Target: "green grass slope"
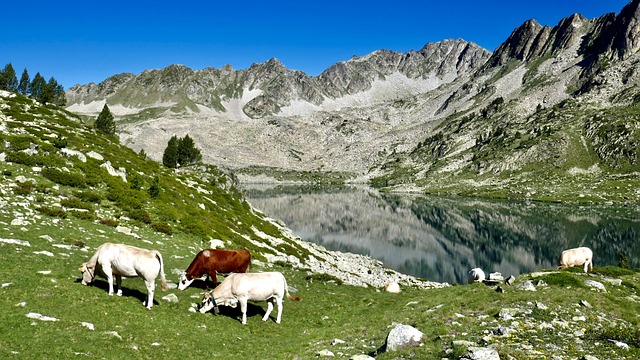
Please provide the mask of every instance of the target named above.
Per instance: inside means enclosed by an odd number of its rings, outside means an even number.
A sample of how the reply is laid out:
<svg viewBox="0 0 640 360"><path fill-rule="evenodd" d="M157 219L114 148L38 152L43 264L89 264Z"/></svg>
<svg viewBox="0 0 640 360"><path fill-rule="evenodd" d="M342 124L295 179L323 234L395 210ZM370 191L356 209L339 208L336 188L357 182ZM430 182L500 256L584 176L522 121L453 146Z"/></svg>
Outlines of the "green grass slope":
<svg viewBox="0 0 640 360"><path fill-rule="evenodd" d="M373 287L343 285L332 276L311 273L283 260L273 262L272 254L295 255L301 262L311 258L312 251L287 237L284 229L251 209L224 173L212 167L186 172L172 172L80 124L72 114L3 93L0 97L0 337L0 359L48 358L220 358L315 359L322 350L329 350L339 359L361 354L377 355L377 359L418 358L458 358L475 346L494 347L502 357L575 359L588 354L601 358L637 359L640 354L638 272L615 267L594 269L602 275L586 275L573 271L521 276L501 294L494 287L479 284L431 289L403 286L400 294L385 293ZM254 271L275 270L283 272L300 302L285 301L282 323L259 321L267 304L250 304L247 325L240 324L238 309L225 309L220 316L189 311L201 299L204 283L196 282L183 292L174 289L178 274L211 239L224 241L227 247L249 248L255 256ZM82 286L78 267L91 256L96 247L107 241L157 249L162 252L170 288L166 293L156 287L156 303L150 312L142 304L146 291L141 279L123 279L123 297L107 296L106 281L98 278L94 286ZM393 352L381 351L391 327L400 323L413 326L424 333L421 346ZM108 160L115 169L125 169L127 182L102 167ZM518 290L517 285L531 279L538 291ZM605 285L606 292L587 286L585 280L595 280ZM162 297L175 294L177 303ZM63 149L78 150L84 156ZM623 349L615 340L628 345Z"/></svg>

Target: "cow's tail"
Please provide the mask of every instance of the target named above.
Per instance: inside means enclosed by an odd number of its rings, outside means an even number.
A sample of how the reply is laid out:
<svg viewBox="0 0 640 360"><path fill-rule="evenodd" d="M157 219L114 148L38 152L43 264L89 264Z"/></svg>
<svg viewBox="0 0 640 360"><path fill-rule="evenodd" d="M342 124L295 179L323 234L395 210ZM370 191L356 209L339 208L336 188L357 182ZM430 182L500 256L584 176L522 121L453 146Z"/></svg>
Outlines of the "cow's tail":
<svg viewBox="0 0 640 360"><path fill-rule="evenodd" d="M292 296L289 294L288 285L286 279L283 275L285 293L290 300L295 301L300 301L302 297L298 296Z"/></svg>
<svg viewBox="0 0 640 360"><path fill-rule="evenodd" d="M164 264L162 256L160 252L156 251L155 250L155 255L158 260L159 260L160 266L160 267L161 287L163 291L167 291L168 288L165 275L164 268Z"/></svg>

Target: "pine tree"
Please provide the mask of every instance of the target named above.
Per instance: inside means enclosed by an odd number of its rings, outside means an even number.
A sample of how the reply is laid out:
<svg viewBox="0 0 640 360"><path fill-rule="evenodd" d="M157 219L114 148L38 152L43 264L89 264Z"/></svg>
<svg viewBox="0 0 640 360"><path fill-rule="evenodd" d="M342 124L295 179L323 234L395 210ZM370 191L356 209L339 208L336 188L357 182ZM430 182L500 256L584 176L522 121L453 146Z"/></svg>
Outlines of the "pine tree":
<svg viewBox="0 0 640 360"><path fill-rule="evenodd" d="M95 123L95 128L98 130L110 135L115 134L116 128L114 118L108 107L106 102L101 112L98 116Z"/></svg>
<svg viewBox="0 0 640 360"><path fill-rule="evenodd" d="M29 75L27 69L25 68L23 72L17 89L19 93L23 95L27 95L28 94L30 81Z"/></svg>
<svg viewBox="0 0 640 360"><path fill-rule="evenodd" d="M17 91L18 83L15 71L11 63L8 63L5 67L0 73L0 90L4 90L12 92Z"/></svg>
<svg viewBox="0 0 640 360"><path fill-rule="evenodd" d="M46 81L42 75L38 72L37 72L30 84L29 87L29 92L32 97L39 101L46 85Z"/></svg>
<svg viewBox="0 0 640 360"><path fill-rule="evenodd" d="M202 157L200 151L196 148L193 140L192 140L187 133L184 138L180 139L178 143L178 163L182 166L186 166L200 161Z"/></svg>
<svg viewBox="0 0 640 360"><path fill-rule="evenodd" d="M162 160L164 165L169 168L177 168L178 164L178 142L179 142L178 138L174 134L168 142L167 148L165 150L163 154L163 158Z"/></svg>

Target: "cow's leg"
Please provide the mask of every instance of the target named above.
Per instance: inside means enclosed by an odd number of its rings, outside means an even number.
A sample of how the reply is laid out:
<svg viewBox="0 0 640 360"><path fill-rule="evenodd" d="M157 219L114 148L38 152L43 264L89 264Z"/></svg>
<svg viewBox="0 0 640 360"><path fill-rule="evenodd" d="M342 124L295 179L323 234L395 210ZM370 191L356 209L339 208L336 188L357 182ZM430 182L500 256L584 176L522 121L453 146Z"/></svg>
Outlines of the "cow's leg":
<svg viewBox="0 0 640 360"><path fill-rule="evenodd" d="M116 293L117 296L122 296L122 291L121 287L122 277L121 275L115 275L117 292Z"/></svg>
<svg viewBox="0 0 640 360"><path fill-rule="evenodd" d="M150 310L153 305L154 292L155 288L155 279L152 281L147 281L145 280L146 287L148 291L148 293L146 303L146 308Z"/></svg>
<svg viewBox="0 0 640 360"><path fill-rule="evenodd" d="M246 324L247 300L246 298L241 298L239 299L238 299L240 303L242 315L242 324L244 325Z"/></svg>
<svg viewBox="0 0 640 360"><path fill-rule="evenodd" d="M279 324L281 320L281 318L283 307L283 299L280 297L276 297L275 300L278 308L278 312L276 322L277 323Z"/></svg>
<svg viewBox="0 0 640 360"><path fill-rule="evenodd" d="M268 299L267 302L268 307L265 314L262 319L264 321L266 321L269 317L270 314L273 309L273 303L272 299Z"/></svg>
<svg viewBox="0 0 640 360"><path fill-rule="evenodd" d="M110 266L102 266L104 275L107 279L108 283L108 295L112 296L114 294L113 281L113 276L111 267Z"/></svg>

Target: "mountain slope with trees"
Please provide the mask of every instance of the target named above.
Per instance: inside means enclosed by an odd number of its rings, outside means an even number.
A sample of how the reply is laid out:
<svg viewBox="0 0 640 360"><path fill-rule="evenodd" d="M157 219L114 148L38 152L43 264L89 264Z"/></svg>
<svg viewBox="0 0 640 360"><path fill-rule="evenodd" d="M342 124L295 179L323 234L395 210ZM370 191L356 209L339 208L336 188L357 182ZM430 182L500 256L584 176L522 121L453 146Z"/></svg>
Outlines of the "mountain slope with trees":
<svg viewBox="0 0 640 360"><path fill-rule="evenodd" d="M67 91L69 109L90 117L107 102L114 112L121 139L126 145L160 159L169 137L189 134L202 152L203 161L254 174L258 165L267 175L289 171L348 174L352 181L367 182L393 190L570 200L607 201L639 200L634 191L638 149L635 117L640 94L638 38L639 0L633 0L619 12L590 19L574 13L551 28L530 20L521 25L492 53L464 40L449 40L425 45L420 51L400 53L382 50L336 64L315 78L285 68L276 58L241 71L230 68L195 70L180 65L134 74L118 74L97 85L77 86Z"/></svg>

